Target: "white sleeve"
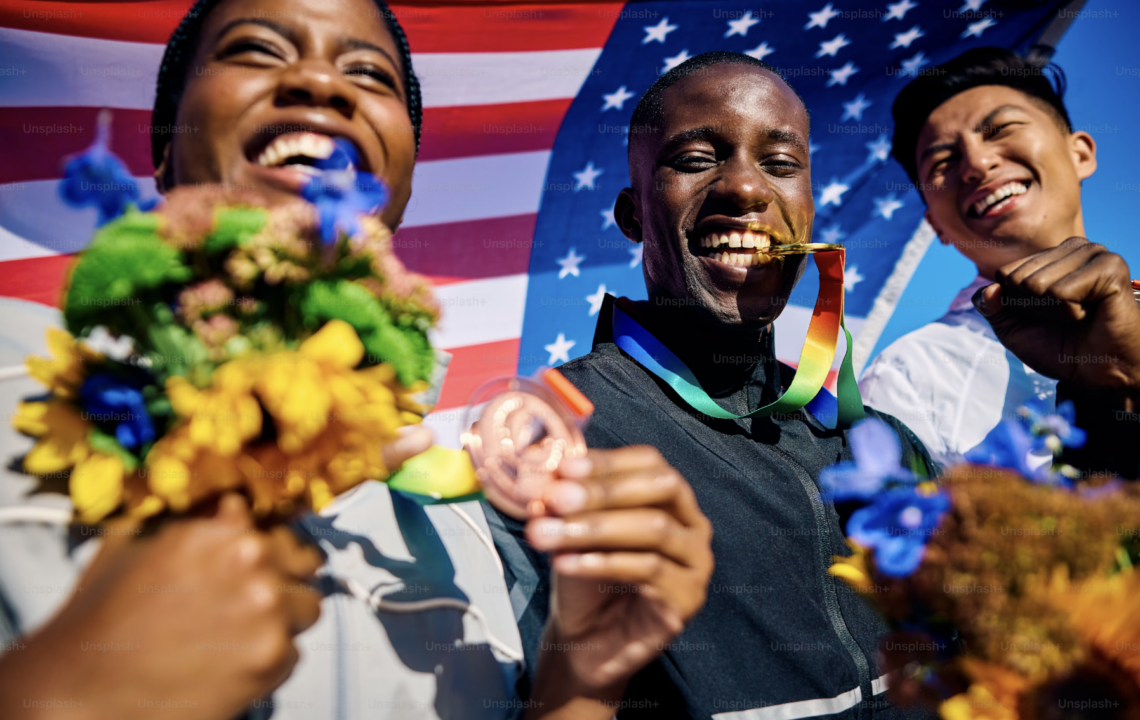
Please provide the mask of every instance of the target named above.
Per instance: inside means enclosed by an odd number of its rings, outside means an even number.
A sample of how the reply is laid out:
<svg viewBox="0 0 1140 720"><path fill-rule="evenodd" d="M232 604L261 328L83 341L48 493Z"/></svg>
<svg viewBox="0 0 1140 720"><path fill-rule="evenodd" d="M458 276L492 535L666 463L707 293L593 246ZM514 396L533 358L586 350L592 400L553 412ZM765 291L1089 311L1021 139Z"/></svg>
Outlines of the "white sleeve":
<svg viewBox="0 0 1140 720"><path fill-rule="evenodd" d="M916 389L911 373L907 371L903 353L899 354L896 348L889 347L865 369L858 383L863 403L880 412L894 416L910 429L918 437L934 460L945 467L960 461L960 457L948 447L945 439L936 428L933 404L920 398L922 394Z"/></svg>

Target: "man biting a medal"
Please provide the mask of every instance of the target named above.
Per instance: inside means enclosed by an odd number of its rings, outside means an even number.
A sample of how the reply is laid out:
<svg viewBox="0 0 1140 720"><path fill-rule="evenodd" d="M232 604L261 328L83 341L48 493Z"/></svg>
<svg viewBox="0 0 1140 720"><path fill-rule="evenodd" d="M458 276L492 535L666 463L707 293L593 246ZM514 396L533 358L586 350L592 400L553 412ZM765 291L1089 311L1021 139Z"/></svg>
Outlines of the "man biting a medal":
<svg viewBox="0 0 1140 720"><path fill-rule="evenodd" d="M632 678L622 699L620 717L770 719L827 716L896 718L908 713L888 703L883 694L888 682L877 660L877 641L886 628L868 605L827 571L833 555L848 555L836 509L822 497L817 479L822 468L852 456L845 429L832 429L805 408L755 413L787 394L794 371L776 361L772 328L804 268L804 255L770 251L775 246L806 245L814 217L808 141L810 117L800 97L772 67L740 53L715 52L696 56L660 77L637 104L629 132L630 184L617 198L614 217L628 239L644 245L644 274L649 300L637 303L606 297L590 353L558 368L596 406L585 440L593 448L651 445L689 482L713 528L715 565L706 605L656 660ZM1032 317L1007 308L993 315L1029 363L1037 332L1043 348L1059 332L1079 346L1098 334L1116 335L1121 371L1113 398L1129 406L1128 388L1140 388L1140 342L1118 315L1136 311L1104 298L1104 287L1088 282L1069 288L1069 310L1088 300L1087 312L1067 319ZM535 657L548 609L551 541L542 517L523 523L502 515L491 518L528 657ZM922 445L900 421L864 408L899 431L904 468L919 460L936 469ZM1005 292L1045 292L1014 274ZM591 527L563 524L563 535L589 538ZM630 336L639 334L643 351L635 358L626 350ZM672 362L677 373L661 371Z"/></svg>

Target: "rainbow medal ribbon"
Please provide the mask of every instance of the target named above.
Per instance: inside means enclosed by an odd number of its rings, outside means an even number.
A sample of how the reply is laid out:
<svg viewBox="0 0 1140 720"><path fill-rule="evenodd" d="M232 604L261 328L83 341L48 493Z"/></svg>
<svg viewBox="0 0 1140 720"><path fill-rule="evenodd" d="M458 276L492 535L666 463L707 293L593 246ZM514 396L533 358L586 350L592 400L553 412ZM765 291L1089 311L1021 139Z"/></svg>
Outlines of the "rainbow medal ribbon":
<svg viewBox="0 0 1140 720"><path fill-rule="evenodd" d="M695 410L712 417L723 419L739 419L749 417L767 417L776 413L789 413L805 408L829 429L846 428L865 416L853 371L852 338L844 323L844 277L845 250L842 246L819 243L808 244L775 246L768 249L769 254L780 255L814 253L819 275L820 289L796 372L791 384L778 400L743 415L728 412L714 402L690 370L678 357L638 323L626 312L633 309L628 299L622 297L615 303L613 313L613 334L615 343L642 366L664 381ZM836 353L840 328L845 335L847 348L839 370L836 397L823 387Z"/></svg>

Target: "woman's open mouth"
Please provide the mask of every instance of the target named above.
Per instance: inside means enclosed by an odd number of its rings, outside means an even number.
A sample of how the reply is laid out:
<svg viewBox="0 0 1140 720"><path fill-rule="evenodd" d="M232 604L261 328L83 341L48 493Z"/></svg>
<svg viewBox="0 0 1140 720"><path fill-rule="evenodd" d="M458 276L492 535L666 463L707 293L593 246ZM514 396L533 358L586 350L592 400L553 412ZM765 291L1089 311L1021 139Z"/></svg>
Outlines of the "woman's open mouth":
<svg viewBox="0 0 1140 720"><path fill-rule="evenodd" d="M323 169L328 169L322 167L333 155L336 150L336 145L332 137L314 132L292 132L275 137L261 152L255 160L257 165L270 168L279 167L288 167L314 177L319 176Z"/></svg>

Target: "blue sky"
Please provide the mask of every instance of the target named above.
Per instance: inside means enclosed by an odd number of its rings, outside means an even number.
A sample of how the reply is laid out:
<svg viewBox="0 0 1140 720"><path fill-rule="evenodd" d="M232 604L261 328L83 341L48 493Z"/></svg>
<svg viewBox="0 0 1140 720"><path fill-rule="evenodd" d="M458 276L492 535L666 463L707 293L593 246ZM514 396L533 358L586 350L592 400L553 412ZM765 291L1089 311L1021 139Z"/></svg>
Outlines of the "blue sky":
<svg viewBox="0 0 1140 720"><path fill-rule="evenodd" d="M1082 197L1087 237L1124 256L1135 277L1140 277L1140 236L1135 219L1140 209L1140 172L1136 171L1140 154L1140 52L1136 51L1140 26L1140 3L1135 0L1089 0L1058 45L1054 61L1065 71L1069 86L1065 102L1075 126L1089 132L1097 143L1098 168L1094 176L1083 183ZM874 350L875 355L897 338L941 316L957 293L977 276L974 266L953 249L934 241L920 265Z"/></svg>

